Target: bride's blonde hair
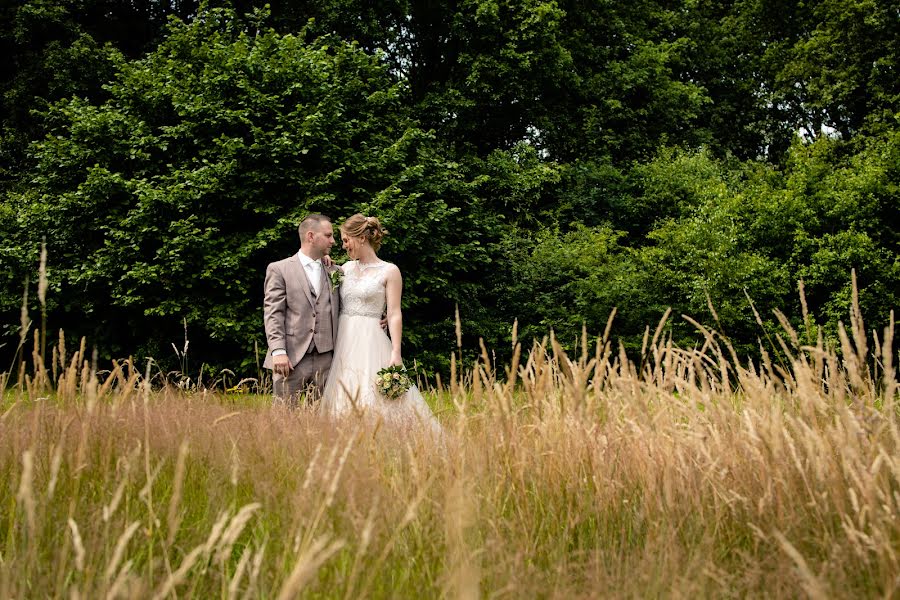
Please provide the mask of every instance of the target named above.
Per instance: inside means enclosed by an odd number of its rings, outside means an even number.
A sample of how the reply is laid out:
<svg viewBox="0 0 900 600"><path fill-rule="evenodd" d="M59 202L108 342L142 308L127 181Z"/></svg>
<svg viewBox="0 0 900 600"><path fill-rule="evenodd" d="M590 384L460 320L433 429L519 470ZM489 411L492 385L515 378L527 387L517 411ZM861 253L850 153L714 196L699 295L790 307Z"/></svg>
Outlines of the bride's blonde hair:
<svg viewBox="0 0 900 600"><path fill-rule="evenodd" d="M375 251L379 249L383 239L388 234L387 230L382 227L377 217L367 216L357 213L346 219L340 227L340 231L349 236L366 239Z"/></svg>

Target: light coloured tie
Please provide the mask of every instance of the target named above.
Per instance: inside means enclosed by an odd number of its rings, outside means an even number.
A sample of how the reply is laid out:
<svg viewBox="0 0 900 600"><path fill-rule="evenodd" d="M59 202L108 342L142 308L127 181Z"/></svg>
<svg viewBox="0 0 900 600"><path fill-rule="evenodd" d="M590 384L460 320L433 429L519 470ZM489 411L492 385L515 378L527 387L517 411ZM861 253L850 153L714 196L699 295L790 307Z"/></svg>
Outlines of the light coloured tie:
<svg viewBox="0 0 900 600"><path fill-rule="evenodd" d="M318 261L313 261L310 265L310 270L308 279L310 284L311 289L314 295L318 295L320 291L321 271L321 263Z"/></svg>

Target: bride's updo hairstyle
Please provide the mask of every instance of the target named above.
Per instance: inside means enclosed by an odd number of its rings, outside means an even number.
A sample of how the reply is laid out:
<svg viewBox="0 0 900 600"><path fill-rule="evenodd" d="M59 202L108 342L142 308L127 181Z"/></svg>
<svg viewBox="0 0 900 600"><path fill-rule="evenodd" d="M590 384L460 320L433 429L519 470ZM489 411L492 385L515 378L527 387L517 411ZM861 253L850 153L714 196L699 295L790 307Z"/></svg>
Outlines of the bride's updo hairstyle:
<svg viewBox="0 0 900 600"><path fill-rule="evenodd" d="M357 213L348 218L340 227L340 230L349 237L362 238L367 240L375 251L379 249L383 239L389 232L382 227L378 218L364 215Z"/></svg>

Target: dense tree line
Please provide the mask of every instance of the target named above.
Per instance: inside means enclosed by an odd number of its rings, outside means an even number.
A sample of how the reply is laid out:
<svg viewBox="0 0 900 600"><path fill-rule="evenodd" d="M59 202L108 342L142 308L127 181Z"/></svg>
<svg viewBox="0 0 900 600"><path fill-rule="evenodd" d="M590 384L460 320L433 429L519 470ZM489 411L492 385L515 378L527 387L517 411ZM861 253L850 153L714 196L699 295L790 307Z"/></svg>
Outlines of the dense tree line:
<svg viewBox="0 0 900 600"><path fill-rule="evenodd" d="M644 332L669 308L714 326L749 355L777 325L774 308L794 317L804 332L817 325L831 338L849 309L851 268L857 271L865 316L881 327L900 301L900 11L888 0L605 2L519 0L237 1L227 7L191 2L96 0L8 0L0 10L2 133L0 137L0 309L5 357L15 352L26 277L34 284L42 240L49 253L48 324L76 338L85 334L104 356L154 356L165 364L188 333L193 360L249 374L256 372L256 344L263 344L260 299L265 264L296 250L295 222L310 210L341 217L361 210L379 215L391 231L383 253L405 272L406 355L440 369L455 346L454 313L458 305L467 348L476 350L478 337L502 356L518 319L520 336L543 336L551 329L570 347L583 329L600 334L613 307L618 310L614 331L629 352L639 353ZM682 344L695 336L689 323L674 318L667 329ZM798 285L804 281L809 321L802 324Z"/></svg>

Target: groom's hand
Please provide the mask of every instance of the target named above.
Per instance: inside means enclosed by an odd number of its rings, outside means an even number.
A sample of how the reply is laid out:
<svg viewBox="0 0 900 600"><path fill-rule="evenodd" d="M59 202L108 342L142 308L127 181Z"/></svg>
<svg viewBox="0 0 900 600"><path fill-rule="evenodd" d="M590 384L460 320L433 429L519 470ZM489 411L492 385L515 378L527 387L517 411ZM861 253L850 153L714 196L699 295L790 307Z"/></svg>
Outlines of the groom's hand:
<svg viewBox="0 0 900 600"><path fill-rule="evenodd" d="M275 356L272 357L273 361L273 370L285 376L289 375L292 369L289 358L285 353L281 355Z"/></svg>

